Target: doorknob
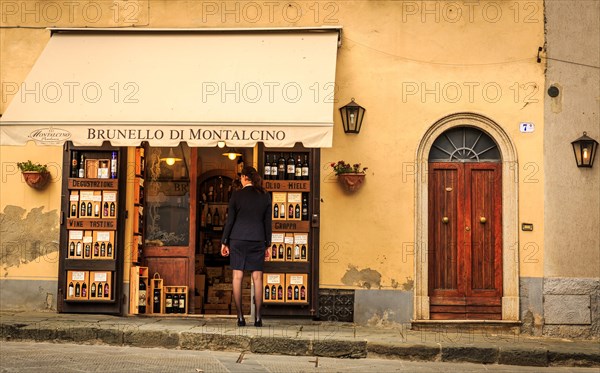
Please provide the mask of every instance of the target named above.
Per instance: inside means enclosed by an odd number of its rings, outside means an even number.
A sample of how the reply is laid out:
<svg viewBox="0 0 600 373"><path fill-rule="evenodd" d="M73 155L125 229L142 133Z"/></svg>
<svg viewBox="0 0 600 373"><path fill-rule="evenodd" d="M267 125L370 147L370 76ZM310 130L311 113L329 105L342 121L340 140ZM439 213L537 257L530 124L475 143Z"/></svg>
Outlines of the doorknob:
<svg viewBox="0 0 600 373"><path fill-rule="evenodd" d="M485 224L487 221L488 220L484 217L480 217L480 223Z"/></svg>
<svg viewBox="0 0 600 373"><path fill-rule="evenodd" d="M443 217L442 220L443 223L446 224L449 222L449 218L447 217Z"/></svg>

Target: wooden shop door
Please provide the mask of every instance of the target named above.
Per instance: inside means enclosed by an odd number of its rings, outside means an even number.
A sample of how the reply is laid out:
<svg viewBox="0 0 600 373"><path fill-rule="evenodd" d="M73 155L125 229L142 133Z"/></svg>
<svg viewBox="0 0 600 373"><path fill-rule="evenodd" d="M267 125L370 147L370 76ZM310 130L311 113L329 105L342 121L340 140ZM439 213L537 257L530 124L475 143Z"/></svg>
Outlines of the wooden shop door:
<svg viewBox="0 0 600 373"><path fill-rule="evenodd" d="M174 148L149 148L146 152L148 160L147 167L147 178L145 182L146 203L144 209L144 215L146 230L146 244L144 248L144 262L148 267L149 277L158 273L163 280L164 286L188 286L187 303L187 309L193 312L193 296L195 264L196 225L196 182L197 148L190 148L182 144ZM164 159L169 156L170 149L177 160L171 165L167 164Z"/></svg>
<svg viewBox="0 0 600 373"><path fill-rule="evenodd" d="M429 164L428 198L429 208L429 227L428 274L431 320L460 319L501 320L502 270L501 163L495 162L468 163L464 162L434 162Z"/></svg>

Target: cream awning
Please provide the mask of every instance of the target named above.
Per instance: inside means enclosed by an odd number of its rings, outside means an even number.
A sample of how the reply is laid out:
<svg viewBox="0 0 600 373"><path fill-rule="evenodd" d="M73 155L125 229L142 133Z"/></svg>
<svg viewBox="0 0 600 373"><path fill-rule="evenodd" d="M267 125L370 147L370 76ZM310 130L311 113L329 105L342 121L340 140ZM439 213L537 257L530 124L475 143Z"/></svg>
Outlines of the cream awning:
<svg viewBox="0 0 600 373"><path fill-rule="evenodd" d="M330 28L290 29L108 30L54 30L47 45L0 120L0 145L22 145L32 140L39 144L59 144L70 141L79 146L97 146L108 140L115 146L135 146L146 140L153 146L174 146L183 140L191 146L215 146L221 139L231 146L253 146L259 141L270 147L289 147L300 141L305 147L328 147L332 145L334 87L337 49L342 28Z"/></svg>

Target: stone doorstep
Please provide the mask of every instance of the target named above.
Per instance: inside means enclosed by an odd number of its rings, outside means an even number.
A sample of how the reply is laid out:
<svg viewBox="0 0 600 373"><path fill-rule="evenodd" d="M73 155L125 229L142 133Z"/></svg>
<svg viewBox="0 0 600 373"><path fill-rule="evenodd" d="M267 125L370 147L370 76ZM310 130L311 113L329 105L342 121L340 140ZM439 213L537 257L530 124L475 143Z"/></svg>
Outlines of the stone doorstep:
<svg viewBox="0 0 600 373"><path fill-rule="evenodd" d="M530 366L569 366L596 367L600 366L600 353L575 346L567 347L554 346L547 348L510 346L506 347L497 347L492 344L466 345L435 343L411 343L387 344L355 340L344 340L334 339L316 340L299 338L267 336L181 331L183 332L169 332L164 330L126 329L111 328L101 324L95 327L76 325L68 326L61 322L59 326L48 323L0 323L0 340L26 340L74 343L124 345L143 347L155 347L170 348L248 351L258 353L303 356L317 356L341 358L352 358L379 357L425 361L469 362L487 364L500 364Z"/></svg>

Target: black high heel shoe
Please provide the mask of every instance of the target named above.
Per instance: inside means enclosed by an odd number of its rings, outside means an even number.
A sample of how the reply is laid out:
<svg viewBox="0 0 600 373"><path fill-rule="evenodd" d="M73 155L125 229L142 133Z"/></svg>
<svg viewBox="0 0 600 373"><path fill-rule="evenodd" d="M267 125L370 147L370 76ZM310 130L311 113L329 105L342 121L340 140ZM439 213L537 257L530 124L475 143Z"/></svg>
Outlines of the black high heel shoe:
<svg viewBox="0 0 600 373"><path fill-rule="evenodd" d="M258 319L254 322L254 326L257 327L261 327L263 326L262 319Z"/></svg>
<svg viewBox="0 0 600 373"><path fill-rule="evenodd" d="M237 325L238 327L242 327L246 326L246 323L244 318L238 318L237 321Z"/></svg>

